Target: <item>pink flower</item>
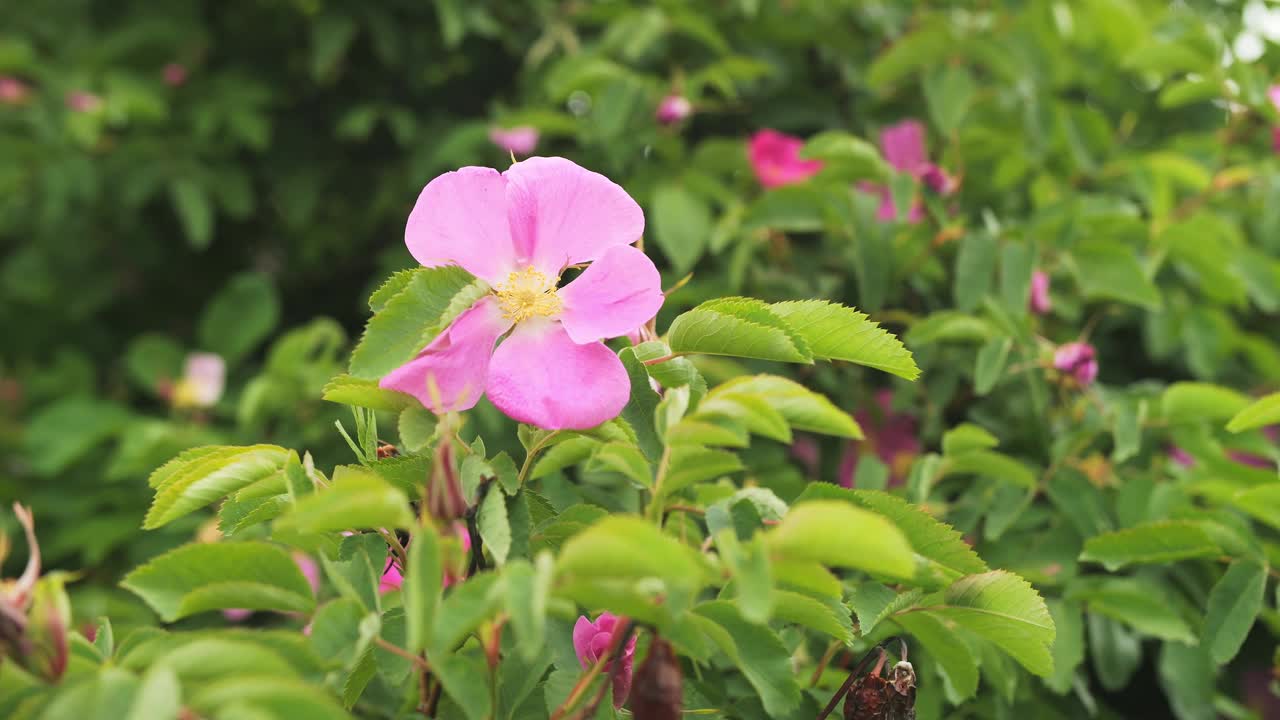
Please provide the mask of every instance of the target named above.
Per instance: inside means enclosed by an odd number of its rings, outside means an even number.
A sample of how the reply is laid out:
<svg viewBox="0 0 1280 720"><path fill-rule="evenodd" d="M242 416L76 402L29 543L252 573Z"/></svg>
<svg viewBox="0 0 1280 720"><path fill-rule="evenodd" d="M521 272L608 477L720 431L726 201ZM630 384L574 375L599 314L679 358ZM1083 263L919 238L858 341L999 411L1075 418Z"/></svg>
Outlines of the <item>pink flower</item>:
<svg viewBox="0 0 1280 720"><path fill-rule="evenodd" d="M766 129L758 132L750 139L748 149L749 161L761 185L767 188L771 188L803 182L819 172L823 166L820 160L803 160L798 156L805 142L799 138L783 134L771 129Z"/></svg>
<svg viewBox="0 0 1280 720"><path fill-rule="evenodd" d="M1050 284L1050 277L1044 271L1036 270L1033 274L1031 280L1029 302L1029 308L1032 313L1039 315L1043 315L1051 312L1052 304L1049 292Z"/></svg>
<svg viewBox="0 0 1280 720"><path fill-rule="evenodd" d="M518 126L510 128L503 128L495 127L489 130L489 139L500 149L521 155L529 155L535 150L539 139L539 132L536 128L529 126Z"/></svg>
<svg viewBox="0 0 1280 720"><path fill-rule="evenodd" d="M611 613L602 612L593 623L584 616L580 616L573 629L573 642L576 654L584 671L589 669L606 656L613 640L613 634L619 619ZM633 658L637 639L633 633L622 653L622 669L614 675L613 696L614 708L621 708L630 691L633 669ZM611 672L612 659L602 669L607 674Z"/></svg>
<svg viewBox="0 0 1280 720"><path fill-rule="evenodd" d="M1079 385L1086 386L1092 383L1096 378L1098 371L1095 350L1091 344L1079 342L1073 342L1060 345L1054 355L1053 364L1056 369L1074 378Z"/></svg>
<svg viewBox="0 0 1280 720"><path fill-rule="evenodd" d="M675 124L686 120L693 112L692 103L682 95L672 93L666 96L659 102L655 115L658 122L667 125Z"/></svg>
<svg viewBox="0 0 1280 720"><path fill-rule="evenodd" d="M94 94L83 91L73 91L66 94L65 99L66 106L73 111L78 112L91 112L100 108L102 104L101 98Z"/></svg>
<svg viewBox="0 0 1280 720"><path fill-rule="evenodd" d="M566 159L538 157L516 163L502 173L488 168L468 167L436 177L421 193L406 227L406 243L412 255L426 267L456 264L489 284L492 290L468 309L412 360L381 379L381 387L411 394L435 412L467 410L484 394L503 412L518 421L548 429L587 429L616 417L628 401L631 384L620 360L601 340L625 335L651 319L663 303L659 273L650 258L631 245L643 235L644 212L619 185ZM591 263L564 288L557 285L566 267Z"/></svg>
<svg viewBox="0 0 1280 720"><path fill-rule="evenodd" d="M10 76L0 76L0 103L9 104L20 104L25 102L30 93L30 89L28 85L21 80Z"/></svg>
<svg viewBox="0 0 1280 720"><path fill-rule="evenodd" d="M379 582L379 592L384 594L396 590L400 589L403 583L403 577L401 569L393 557L389 557Z"/></svg>
<svg viewBox="0 0 1280 720"><path fill-rule="evenodd" d="M174 407L207 408L215 405L224 393L226 368L225 362L219 355L212 353L191 353L186 358L183 377L174 385L171 396Z"/></svg>
<svg viewBox="0 0 1280 720"><path fill-rule="evenodd" d="M956 183L945 171L928 161L924 139L925 132L922 124L915 120L907 120L886 128L881 132L880 139L881 148L885 158L893 168L899 172L910 174L930 190L941 195L947 195L955 190ZM881 195L881 203L877 216L880 221L892 221L899 218L900 214L896 208L888 186L866 183L862 188ZM907 211L907 222L918 223L923 217L923 206L917 199Z"/></svg>
<svg viewBox="0 0 1280 720"><path fill-rule="evenodd" d="M838 473L840 482L844 487L855 487L856 470L862 449L872 451L890 470L888 486L893 487L904 483L912 463L921 450L916 419L910 414L892 411L893 392L884 388L876 394L876 411L874 415L865 408L855 412L855 418L863 428L866 438L861 443L849 442Z"/></svg>
<svg viewBox="0 0 1280 720"><path fill-rule="evenodd" d="M186 67L179 63L172 62L165 65L162 72L164 82L171 87L177 87L185 84L188 76L188 71Z"/></svg>

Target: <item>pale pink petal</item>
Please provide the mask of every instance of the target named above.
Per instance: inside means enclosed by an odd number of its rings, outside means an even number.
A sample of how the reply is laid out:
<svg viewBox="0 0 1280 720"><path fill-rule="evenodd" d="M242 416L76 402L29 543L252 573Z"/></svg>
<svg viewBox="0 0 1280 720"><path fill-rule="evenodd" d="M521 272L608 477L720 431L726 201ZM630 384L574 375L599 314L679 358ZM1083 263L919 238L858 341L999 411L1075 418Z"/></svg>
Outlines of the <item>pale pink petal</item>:
<svg viewBox="0 0 1280 720"><path fill-rule="evenodd" d="M621 336L633 331L655 316L664 301L659 272L646 254L632 246L620 246L608 249L580 275L558 292L563 308L559 317L571 339L580 344Z"/></svg>
<svg viewBox="0 0 1280 720"><path fill-rule="evenodd" d="M518 126L510 128L503 128L495 127L489 130L489 139L499 148L515 154L527 155L533 152L537 145L540 135L536 128L529 126Z"/></svg>
<svg viewBox="0 0 1280 720"><path fill-rule="evenodd" d="M513 419L547 429L589 429L617 416L626 404L630 393L629 379L619 358L602 343L575 344L565 331L561 323L543 320L522 322L493 354L486 394L496 407Z"/></svg>
<svg viewBox="0 0 1280 720"><path fill-rule="evenodd" d="M508 185L507 179L493 168L465 167L437 176L423 189L407 222L405 238L409 251L418 262L427 267L455 264L491 284L498 284L517 268L506 208Z"/></svg>
<svg viewBox="0 0 1280 720"><path fill-rule="evenodd" d="M294 552L293 557L298 567L308 582L314 594L318 592L320 587L320 572L318 564L309 556L304 553L298 552Z"/></svg>
<svg viewBox="0 0 1280 720"><path fill-rule="evenodd" d="M254 611L250 609L235 608L231 609L225 609L221 612L227 620L234 623L239 623L245 621L252 615Z"/></svg>
<svg viewBox="0 0 1280 720"><path fill-rule="evenodd" d="M593 624L584 616L580 616L575 624L573 631L573 643L576 654L583 669L588 669L597 659L590 654L591 641L596 634L596 630Z"/></svg>
<svg viewBox="0 0 1280 720"><path fill-rule="evenodd" d="M1268 88L1267 94L1270 101L1275 108L1280 112L1280 85L1273 85Z"/></svg>
<svg viewBox="0 0 1280 720"><path fill-rule="evenodd" d="M498 337L511 327L511 321L503 316L493 296L487 296L465 311L414 359L394 370L380 381L380 387L413 395L427 408L437 412L466 410L474 406L484 391L493 346Z"/></svg>
<svg viewBox="0 0 1280 720"><path fill-rule="evenodd" d="M213 353L198 352L189 354L185 360L183 380L187 383L186 389L189 394L191 403L199 407L211 407L216 404L224 392L225 385L226 363L220 355Z"/></svg>
<svg viewBox="0 0 1280 720"><path fill-rule="evenodd" d="M535 157L516 163L503 173L507 181L507 216L516 254L521 266L530 265L551 277L558 276L567 265L596 260L609 248L632 244L643 235L644 217L640 207L623 188L602 175L585 169L566 159L557 157Z"/></svg>
<svg viewBox="0 0 1280 720"><path fill-rule="evenodd" d="M902 172L917 173L927 162L924 140L924 127L916 120L907 120L882 130L880 137L882 150L886 160L896 169Z"/></svg>

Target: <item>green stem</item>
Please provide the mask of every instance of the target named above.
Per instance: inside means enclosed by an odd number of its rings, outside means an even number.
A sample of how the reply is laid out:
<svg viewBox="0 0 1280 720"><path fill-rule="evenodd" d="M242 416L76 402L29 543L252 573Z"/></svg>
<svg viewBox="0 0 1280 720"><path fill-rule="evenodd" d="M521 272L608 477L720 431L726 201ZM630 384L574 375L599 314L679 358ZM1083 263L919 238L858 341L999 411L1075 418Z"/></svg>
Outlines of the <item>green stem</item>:
<svg viewBox="0 0 1280 720"><path fill-rule="evenodd" d="M647 512L657 525L661 525L663 505L662 500L662 486L668 469L670 457L670 446L665 446L660 460Z"/></svg>
<svg viewBox="0 0 1280 720"><path fill-rule="evenodd" d="M561 431L557 430L550 433L533 446L528 452L519 472L517 482L517 487L522 487L527 479L528 474L532 468L534 459L549 443L552 439L558 435Z"/></svg>

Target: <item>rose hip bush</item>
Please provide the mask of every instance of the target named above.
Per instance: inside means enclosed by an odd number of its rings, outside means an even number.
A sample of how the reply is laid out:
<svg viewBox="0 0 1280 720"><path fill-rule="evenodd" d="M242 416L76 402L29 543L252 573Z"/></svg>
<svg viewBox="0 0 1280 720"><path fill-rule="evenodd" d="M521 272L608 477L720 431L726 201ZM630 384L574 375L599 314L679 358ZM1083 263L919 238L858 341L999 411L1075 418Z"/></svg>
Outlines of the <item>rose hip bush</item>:
<svg viewBox="0 0 1280 720"><path fill-rule="evenodd" d="M757 718L872 717L875 706L920 718L1274 717L1280 437L1280 178L1275 141L1280 123L1280 13L1263 2L666 2L108 3L84 1L0 10L0 331L0 490L13 505L0 592L0 716L16 718Z"/></svg>

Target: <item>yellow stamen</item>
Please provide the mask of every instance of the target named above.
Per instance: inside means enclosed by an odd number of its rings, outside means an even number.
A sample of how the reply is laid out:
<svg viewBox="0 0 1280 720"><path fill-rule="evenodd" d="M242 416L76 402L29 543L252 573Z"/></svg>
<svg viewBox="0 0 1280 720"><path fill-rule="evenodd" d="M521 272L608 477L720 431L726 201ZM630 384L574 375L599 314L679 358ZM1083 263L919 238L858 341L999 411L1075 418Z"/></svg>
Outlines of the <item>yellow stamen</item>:
<svg viewBox="0 0 1280 720"><path fill-rule="evenodd" d="M500 308L504 316L515 323L535 317L551 317L556 315L562 310L562 302L556 293L555 278L550 279L541 272L531 267L510 273L505 281L494 286Z"/></svg>

